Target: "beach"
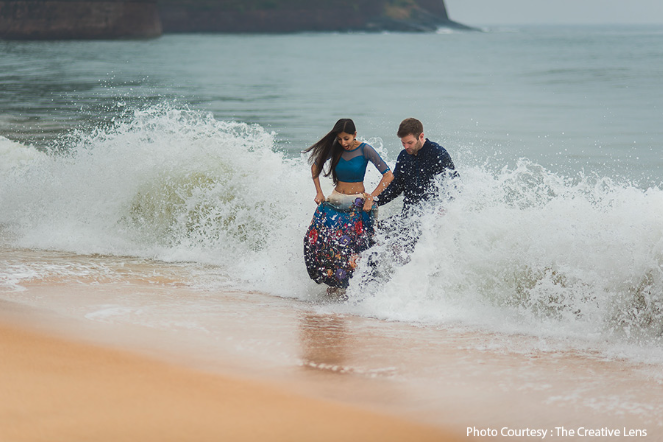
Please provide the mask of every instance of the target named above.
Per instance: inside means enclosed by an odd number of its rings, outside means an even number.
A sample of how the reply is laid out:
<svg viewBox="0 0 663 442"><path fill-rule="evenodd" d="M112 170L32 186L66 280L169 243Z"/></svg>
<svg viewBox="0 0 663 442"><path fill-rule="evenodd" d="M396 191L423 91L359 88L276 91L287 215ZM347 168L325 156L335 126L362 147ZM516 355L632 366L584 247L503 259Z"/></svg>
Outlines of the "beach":
<svg viewBox="0 0 663 442"><path fill-rule="evenodd" d="M347 405L297 395L278 385L194 371L130 353L58 338L19 327L2 324L0 328L0 345L3 360L0 376L0 439L4 441L74 441L78 440L111 441L207 441L218 440L251 441L255 440L276 441L340 440L383 441L417 440L428 441L458 440L442 430Z"/></svg>
<svg viewBox="0 0 663 442"><path fill-rule="evenodd" d="M648 440L660 440L662 429L660 395L663 389L658 366L605 357L591 350L568 350L563 343L551 339L534 343L526 336L476 332L462 328L433 329L345 315L317 314L315 305L297 305L259 293L229 291L212 293L194 289L181 282L173 285L173 274L183 271L178 263L168 276L154 277L153 265L165 271L165 263L124 264L122 272L27 281L20 292L3 291L3 299L20 297L23 302L3 301L0 317L3 361L2 440L191 440L339 440L465 440L492 436L485 431L496 430L503 440L541 440L541 434L522 434L525 429L546 431L549 438L557 431L596 429L645 431ZM156 300L185 299L198 306L211 300L220 306L195 328L186 323L191 313L178 308L179 326L149 312ZM74 256L51 252L4 249L5 256L28 257L55 265L55 261L104 261L108 268L121 257ZM142 322L123 320L141 310Z"/></svg>

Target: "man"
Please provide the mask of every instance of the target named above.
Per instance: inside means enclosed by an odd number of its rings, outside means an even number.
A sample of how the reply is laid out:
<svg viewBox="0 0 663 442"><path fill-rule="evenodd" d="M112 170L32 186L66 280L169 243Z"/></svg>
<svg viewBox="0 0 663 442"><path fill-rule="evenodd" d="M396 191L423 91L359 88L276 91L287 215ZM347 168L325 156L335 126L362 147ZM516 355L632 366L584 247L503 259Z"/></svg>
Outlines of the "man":
<svg viewBox="0 0 663 442"><path fill-rule="evenodd" d="M440 145L425 138L422 124L418 119L408 118L401 122L397 134L404 148L399 155L396 163L393 180L384 192L380 194L377 201L378 205L384 205L404 192L403 215L407 216L411 215L413 210L424 202L438 198L439 186L435 178L446 173L451 179L459 176L447 151Z"/></svg>
<svg viewBox="0 0 663 442"><path fill-rule="evenodd" d="M455 178L459 176L448 153L442 146L425 138L422 123L415 118L407 118L401 122L397 134L404 148L398 157L394 173L394 179L385 190L375 200L378 205L384 205L404 193L403 212L378 223L383 239L368 255L368 264L371 270L362 280L361 284L366 290L369 284L376 281L383 283L389 279L394 270L393 265L401 266L408 263L422 232L421 218L416 213L424 213L427 201L432 205L439 199L440 179L446 177Z"/></svg>

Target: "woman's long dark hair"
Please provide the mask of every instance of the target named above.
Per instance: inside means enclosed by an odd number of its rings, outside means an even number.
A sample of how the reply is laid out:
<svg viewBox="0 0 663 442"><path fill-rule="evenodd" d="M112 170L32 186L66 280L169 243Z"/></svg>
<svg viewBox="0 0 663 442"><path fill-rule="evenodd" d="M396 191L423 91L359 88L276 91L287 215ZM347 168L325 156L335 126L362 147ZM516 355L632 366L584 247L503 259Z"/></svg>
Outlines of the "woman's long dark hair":
<svg viewBox="0 0 663 442"><path fill-rule="evenodd" d="M339 119L330 132L317 142L303 152L311 152L309 159L309 163L318 165L318 174L322 171L323 166L327 159L331 158L331 163L329 169L323 176L331 176L335 185L338 180L335 169L344 150L338 142L337 137L339 133L344 132L348 134L354 134L356 130L354 122L350 119Z"/></svg>

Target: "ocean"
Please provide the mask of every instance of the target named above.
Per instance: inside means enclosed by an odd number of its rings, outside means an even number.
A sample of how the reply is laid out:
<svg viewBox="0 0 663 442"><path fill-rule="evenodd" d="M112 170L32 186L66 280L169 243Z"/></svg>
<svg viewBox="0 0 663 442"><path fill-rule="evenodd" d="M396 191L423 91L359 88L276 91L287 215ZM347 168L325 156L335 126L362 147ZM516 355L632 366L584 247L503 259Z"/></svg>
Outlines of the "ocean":
<svg viewBox="0 0 663 442"><path fill-rule="evenodd" d="M300 315L304 335L313 323L340 320L382 330L387 337L406 333L414 349L461 332L478 336L465 346L505 353L569 352L653 367L656 373L663 363L663 26L511 27L469 32L443 30L429 34L311 33L279 35L168 35L149 41L0 42L0 299L55 311L81 320L187 333L192 347L222 346L279 366L313 366L368 377L409 378L391 361L318 363L289 348L292 336L257 332L229 339L229 323L253 329L252 319L268 325L277 316ZM407 263L392 266L389 278L367 282L365 259L347 292L348 300L335 300L308 278L303 259L303 238L315 208L309 165L301 151L327 133L338 118L354 118L359 138L372 144L392 167L401 149L395 130L406 116L422 120L426 136L447 148L461 176L452 201L444 202L444 214L422 216L422 237ZM100 290L94 295L53 296L33 288L68 283ZM135 288L119 297L103 291L114 284ZM381 217L400 212L399 200L381 208ZM380 181L378 171L369 170L366 184L370 190ZM423 377L435 378L439 361L432 360ZM332 190L330 179L322 180L326 194ZM658 414L660 404L646 413Z"/></svg>

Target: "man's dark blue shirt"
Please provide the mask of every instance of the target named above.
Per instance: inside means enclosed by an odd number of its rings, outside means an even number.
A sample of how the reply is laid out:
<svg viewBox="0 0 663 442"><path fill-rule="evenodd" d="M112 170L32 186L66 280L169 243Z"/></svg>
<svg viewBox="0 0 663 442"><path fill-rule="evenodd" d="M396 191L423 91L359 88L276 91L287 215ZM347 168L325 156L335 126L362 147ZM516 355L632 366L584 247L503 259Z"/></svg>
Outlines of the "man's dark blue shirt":
<svg viewBox="0 0 663 442"><path fill-rule="evenodd" d="M450 156L444 148L436 143L427 139L416 155L409 154L404 150L399 154L394 173L394 179L383 193L379 194L378 205L386 204L404 192L404 198L403 213L407 213L416 205L423 201L438 197L439 187L435 182L435 176L442 174L448 174L452 177L458 176Z"/></svg>

